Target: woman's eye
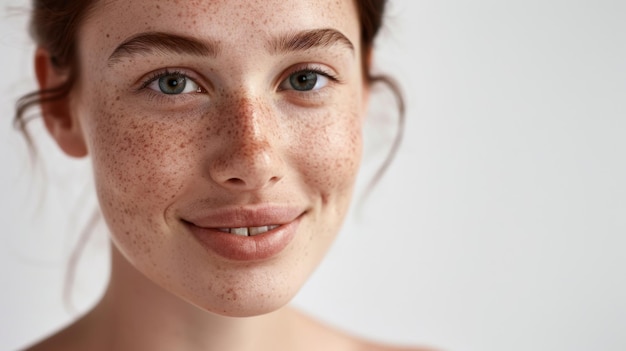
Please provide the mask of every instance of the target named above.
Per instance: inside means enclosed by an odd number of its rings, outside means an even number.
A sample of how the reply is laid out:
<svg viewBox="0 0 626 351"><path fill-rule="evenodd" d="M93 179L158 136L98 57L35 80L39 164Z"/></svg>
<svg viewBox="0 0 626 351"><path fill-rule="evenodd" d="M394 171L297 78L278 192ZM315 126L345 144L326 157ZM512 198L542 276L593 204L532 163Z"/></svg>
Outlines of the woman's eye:
<svg viewBox="0 0 626 351"><path fill-rule="evenodd" d="M321 89L328 84L329 78L325 75L316 71L308 70L303 71L299 71L292 74L284 81L281 83L280 88L287 90L308 91Z"/></svg>
<svg viewBox="0 0 626 351"><path fill-rule="evenodd" d="M166 73L161 75L148 84L147 87L155 91L170 95L198 92L198 93L202 92L202 88L190 78L183 74L179 73Z"/></svg>

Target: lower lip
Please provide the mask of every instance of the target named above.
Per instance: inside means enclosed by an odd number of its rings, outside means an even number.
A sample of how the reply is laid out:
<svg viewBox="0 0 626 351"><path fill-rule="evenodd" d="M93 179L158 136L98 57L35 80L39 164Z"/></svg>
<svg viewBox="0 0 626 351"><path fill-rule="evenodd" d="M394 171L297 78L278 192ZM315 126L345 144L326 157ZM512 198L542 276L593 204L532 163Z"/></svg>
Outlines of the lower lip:
<svg viewBox="0 0 626 351"><path fill-rule="evenodd" d="M279 254L294 238L300 222L300 216L293 221L261 234L253 236L240 236L235 234L227 233L214 229L200 227L188 222L185 223L195 237L199 240L203 247L227 259L238 261L254 261L268 259Z"/></svg>

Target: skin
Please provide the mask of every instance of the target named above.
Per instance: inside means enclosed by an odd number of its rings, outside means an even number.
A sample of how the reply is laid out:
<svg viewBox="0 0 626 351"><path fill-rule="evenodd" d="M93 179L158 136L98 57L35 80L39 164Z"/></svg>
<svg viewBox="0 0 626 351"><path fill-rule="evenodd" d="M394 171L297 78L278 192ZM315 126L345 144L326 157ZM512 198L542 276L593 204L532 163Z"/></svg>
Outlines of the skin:
<svg viewBox="0 0 626 351"><path fill-rule="evenodd" d="M79 78L69 98L41 105L46 126L61 148L70 156L92 158L97 194L113 242L111 280L102 301L80 320L29 350L372 350L392 348L365 342L321 325L285 307L321 260L338 231L350 201L361 156L361 129L369 92L362 75L358 20L353 2L324 0L268 1L238 1L109 1L98 4L81 28L78 43ZM191 235L185 221L216 209L256 208L265 205L295 207L302 213L294 239L279 253L267 259L248 261L229 260L206 249ZM119 45L138 34L154 31L180 35L220 47L213 56L154 50L140 54L111 56ZM344 43L276 53L267 48L272 39L293 32L328 28L338 31L352 43L352 49ZM160 93L157 80L150 80L164 70L185 73L199 88L177 96ZM67 77L50 65L47 51L41 47L36 54L37 75L41 88L54 87ZM318 77L319 89L299 93L289 83L290 74L303 69L320 69L337 79Z"/></svg>

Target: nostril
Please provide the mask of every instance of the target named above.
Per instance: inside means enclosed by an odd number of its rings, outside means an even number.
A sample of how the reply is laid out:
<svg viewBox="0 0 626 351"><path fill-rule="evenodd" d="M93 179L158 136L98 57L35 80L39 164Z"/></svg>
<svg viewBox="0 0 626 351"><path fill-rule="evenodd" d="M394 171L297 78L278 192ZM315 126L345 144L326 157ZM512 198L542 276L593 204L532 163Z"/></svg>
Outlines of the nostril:
<svg viewBox="0 0 626 351"><path fill-rule="evenodd" d="M245 181L239 178L231 178L227 180L227 182L233 185L245 185Z"/></svg>
<svg viewBox="0 0 626 351"><path fill-rule="evenodd" d="M281 177L274 176L270 178L269 182L273 183L277 183L281 178Z"/></svg>
<svg viewBox="0 0 626 351"><path fill-rule="evenodd" d="M266 146L251 151L249 145L235 144L226 144L224 150L210 163L209 172L211 178L220 185L230 189L240 191L257 190L280 182L284 175L284 164L281 155L278 153L277 148L262 141ZM253 138L249 138L244 142L249 142Z"/></svg>

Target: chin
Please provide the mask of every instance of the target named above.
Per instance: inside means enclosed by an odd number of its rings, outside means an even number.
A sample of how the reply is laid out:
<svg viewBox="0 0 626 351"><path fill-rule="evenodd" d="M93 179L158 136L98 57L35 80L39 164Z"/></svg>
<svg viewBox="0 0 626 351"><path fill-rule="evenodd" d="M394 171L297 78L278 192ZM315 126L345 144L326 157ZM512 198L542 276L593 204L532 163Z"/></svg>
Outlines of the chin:
<svg viewBox="0 0 626 351"><path fill-rule="evenodd" d="M258 316L274 312L286 306L296 294L297 290L288 293L289 290L283 287L276 287L271 289L271 292L260 292L252 289L244 290L236 290L233 288L229 288L222 292L217 292L217 294L209 297L209 301L203 301L199 304L193 300L187 299L186 300L202 310L219 315L227 317L249 317Z"/></svg>
<svg viewBox="0 0 626 351"><path fill-rule="evenodd" d="M234 318L253 317L263 315L277 311L287 305L290 300L285 301L252 301L244 303L223 305L216 309L203 309L205 311L226 317L236 317Z"/></svg>
<svg viewBox="0 0 626 351"><path fill-rule="evenodd" d="M228 265L212 266L208 269L176 275L177 280L158 280L163 277L155 277L158 285L183 300L205 311L223 316L234 317L248 317L261 315L277 311L289 303L305 283L312 270L311 264L278 261L271 264L250 265L235 267Z"/></svg>

